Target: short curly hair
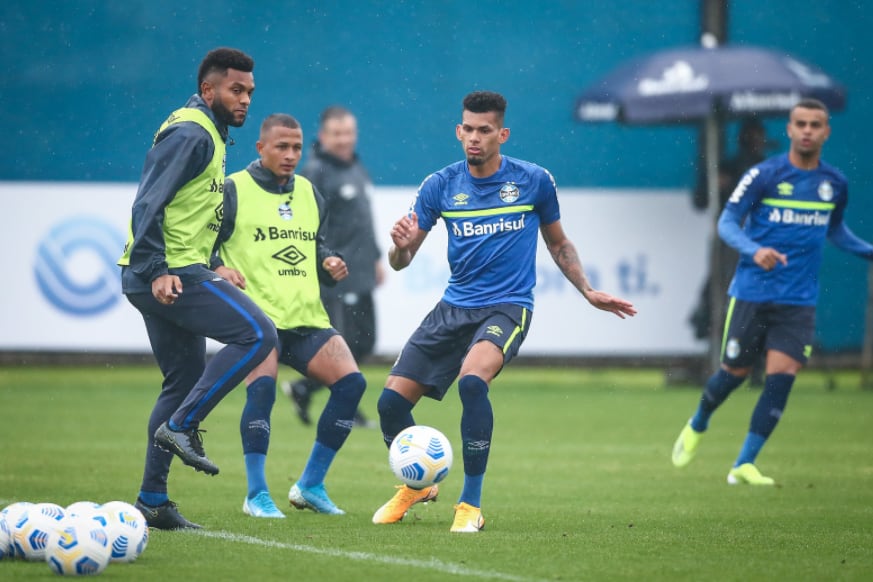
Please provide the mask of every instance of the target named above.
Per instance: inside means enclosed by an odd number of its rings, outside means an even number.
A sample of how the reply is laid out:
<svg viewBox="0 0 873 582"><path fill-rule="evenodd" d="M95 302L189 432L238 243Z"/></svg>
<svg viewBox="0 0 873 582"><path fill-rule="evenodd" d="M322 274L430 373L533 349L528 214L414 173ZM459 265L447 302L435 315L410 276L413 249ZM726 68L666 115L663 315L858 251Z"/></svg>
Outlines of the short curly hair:
<svg viewBox="0 0 873 582"><path fill-rule="evenodd" d="M203 81L209 75L215 72L219 72L224 76L226 76L228 68L245 72L252 72L254 67L254 60L247 54L240 50L226 47L221 47L212 50L206 54L199 67L197 85L200 94Z"/></svg>
<svg viewBox="0 0 873 582"><path fill-rule="evenodd" d="M475 113L486 113L493 112L497 113L499 121L503 121L505 112L507 105L506 99L500 94L492 91L475 91L468 94L463 101L463 110Z"/></svg>

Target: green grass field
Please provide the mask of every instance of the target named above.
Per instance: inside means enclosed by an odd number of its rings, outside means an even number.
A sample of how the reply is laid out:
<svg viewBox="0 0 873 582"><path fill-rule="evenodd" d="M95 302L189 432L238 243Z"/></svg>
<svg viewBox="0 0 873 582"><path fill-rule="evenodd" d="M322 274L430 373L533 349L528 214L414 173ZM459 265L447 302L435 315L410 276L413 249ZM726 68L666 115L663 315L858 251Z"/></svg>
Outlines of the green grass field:
<svg viewBox="0 0 873 582"><path fill-rule="evenodd" d="M783 421L759 459L759 466L780 483L776 488L728 487L724 478L739 449L757 393L742 386L716 415L695 462L679 471L668 460L673 440L699 400L699 388L666 388L661 371L510 367L494 382L495 434L483 500L486 529L478 536L448 533L462 481L459 434L460 405L454 388L443 403L424 401L416 410L416 421L442 428L456 449L455 466L442 488L439 502L415 507L400 525L373 526L370 516L393 492L394 481L378 430L354 430L327 479L330 496L349 514L329 517L287 508L286 520L259 520L243 515L241 507L246 488L238 426L245 390L235 390L204 422L206 451L221 468L221 475L211 478L174 462L169 491L185 516L206 526L199 532L152 532L148 549L134 564L112 564L101 576L111 579L391 580L439 581L458 579L519 581L556 580L869 580L873 572L873 392L858 389L858 374L842 373L832 391L821 374L806 370L798 380ZM156 367L0 368L0 508L14 501L69 503L80 500L133 502L141 476L147 418L161 382ZM315 430L299 424L288 401L280 392L274 412L268 477L275 501L285 509L287 491L308 456ZM0 563L0 580L53 579L47 565L5 560ZM362 406L373 418L386 369L372 366L364 370L370 385ZM327 396L322 391L313 405L320 408Z"/></svg>

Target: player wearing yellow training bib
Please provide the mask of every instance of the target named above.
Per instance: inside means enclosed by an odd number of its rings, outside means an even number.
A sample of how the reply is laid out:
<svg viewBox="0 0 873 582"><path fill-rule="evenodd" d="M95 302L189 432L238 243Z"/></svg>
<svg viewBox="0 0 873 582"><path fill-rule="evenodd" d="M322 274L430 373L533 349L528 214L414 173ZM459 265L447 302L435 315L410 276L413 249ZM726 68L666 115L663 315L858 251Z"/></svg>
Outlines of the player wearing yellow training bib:
<svg viewBox="0 0 873 582"><path fill-rule="evenodd" d="M247 378L247 398L240 425L249 488L242 510L253 517L284 518L270 496L264 469L270 434L270 415L275 399L278 361L329 387L331 394L320 418L311 455L298 481L291 488L287 497L293 507L329 514L344 514L328 496L323 483L326 473L353 426L353 417L367 385L345 341L332 326L321 300L320 282L331 286L349 274L344 260L325 245L321 230L327 214L324 200L307 179L293 174L302 155L303 137L299 122L288 114L272 114L264 120L257 145L259 157L244 170L229 176L224 189L224 216L212 264L216 272L241 289L265 311L278 327L279 349Z"/></svg>
<svg viewBox="0 0 873 582"><path fill-rule="evenodd" d="M220 469L205 456L199 426L212 409L276 348L276 331L270 319L245 295L207 267L220 225L228 128L243 126L254 89L253 60L239 49L221 48L209 52L199 66L197 92L159 127L145 161L137 193L131 209L130 236L120 261L123 292L131 304L141 313L154 356L164 378L149 419L145 466L136 505L153 529L200 528L179 514L166 489L173 455L199 470L215 475ZM206 337L226 345L211 358L206 359Z"/></svg>

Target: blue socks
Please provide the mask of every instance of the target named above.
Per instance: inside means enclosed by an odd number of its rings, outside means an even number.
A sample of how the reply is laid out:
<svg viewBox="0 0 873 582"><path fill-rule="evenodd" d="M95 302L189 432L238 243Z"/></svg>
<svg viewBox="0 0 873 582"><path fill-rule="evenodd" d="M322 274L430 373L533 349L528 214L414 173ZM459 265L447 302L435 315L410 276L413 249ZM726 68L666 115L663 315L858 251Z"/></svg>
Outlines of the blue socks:
<svg viewBox="0 0 873 582"><path fill-rule="evenodd" d="M268 450L270 434L270 417L276 394L276 380L268 376L261 376L247 386L247 399L241 415L240 430L244 454L251 453L259 453L266 454Z"/></svg>
<svg viewBox="0 0 873 582"><path fill-rule="evenodd" d="M749 432L734 466L738 466L746 463L754 463L758 454L775 428L785 408L795 377L789 374L773 374L766 377L764 387L751 417Z"/></svg>
<svg viewBox="0 0 873 582"><path fill-rule="evenodd" d="M710 377L705 386L699 406L690 423L692 428L698 432L704 432L708 427L709 420L714 411L723 403L732 392L744 382L745 377L737 377L720 368Z"/></svg>
<svg viewBox="0 0 873 582"><path fill-rule="evenodd" d="M465 474L462 492L459 499L459 503L463 502L478 508L481 508L481 500L482 486L484 478L484 473L479 475L473 475Z"/></svg>
<svg viewBox="0 0 873 582"><path fill-rule="evenodd" d="M152 507L158 507L168 502L169 498L167 492L147 492L140 490L138 497L145 505Z"/></svg>
<svg viewBox="0 0 873 582"><path fill-rule="evenodd" d="M475 507L481 507L481 497L482 483L487 464L493 430L493 411L488 395L488 384L479 377L472 375L465 375L458 382L459 393L463 407L461 422L461 431L465 477L463 489L459 501L467 503Z"/></svg>
<svg viewBox="0 0 873 582"><path fill-rule="evenodd" d="M337 450L332 449L317 441L313 445L311 453L303 472L298 481L301 488L309 488L323 483L328 470L335 457Z"/></svg>
<svg viewBox="0 0 873 582"><path fill-rule="evenodd" d="M366 380L360 372L354 372L342 378L329 387L331 394L319 419L316 434L316 441L321 443L335 451L340 449L348 436L352 428L354 415L366 388Z"/></svg>
<svg viewBox="0 0 873 582"><path fill-rule="evenodd" d="M246 387L247 395L246 402L241 415L240 427L248 487L248 497L251 498L259 492L268 490L265 473L265 464L270 438L270 417L276 394L276 380L269 376L261 376Z"/></svg>
<svg viewBox="0 0 873 582"><path fill-rule="evenodd" d="M405 429L415 424L411 411L414 405L398 393L385 387L377 403L377 408L380 419L380 425L383 435L383 440L388 448L398 433Z"/></svg>
<svg viewBox="0 0 873 582"><path fill-rule="evenodd" d="M244 456L248 489L247 496L250 500L258 493L262 491L268 491L265 474L265 468L266 454L262 453L245 453Z"/></svg>
<svg viewBox="0 0 873 582"><path fill-rule="evenodd" d="M309 458L299 481L301 487L310 488L323 482L337 452L341 448L351 431L353 424L353 418L366 388L366 380L360 372L354 372L342 378L330 387L331 394L319 419L315 441Z"/></svg>
<svg viewBox="0 0 873 582"><path fill-rule="evenodd" d="M764 436L750 432L747 435L742 447L741 451L733 467L737 467L746 463L754 463L757 456L767 440Z"/></svg>
<svg viewBox="0 0 873 582"><path fill-rule="evenodd" d="M467 503L475 507L481 507L482 486L488 459L493 429L493 411L488 395L489 388L487 383L477 376L467 375L458 380L458 387L463 409L461 424L465 479L459 502ZM385 388L380 396L377 407L384 441L388 447L398 433L404 429L415 424L412 414L413 404L392 390Z"/></svg>
<svg viewBox="0 0 873 582"><path fill-rule="evenodd" d="M766 438L773 432L786 406L789 394L793 385L795 376L787 374L773 374L766 377L765 385L754 410L750 424L750 431L761 435Z"/></svg>

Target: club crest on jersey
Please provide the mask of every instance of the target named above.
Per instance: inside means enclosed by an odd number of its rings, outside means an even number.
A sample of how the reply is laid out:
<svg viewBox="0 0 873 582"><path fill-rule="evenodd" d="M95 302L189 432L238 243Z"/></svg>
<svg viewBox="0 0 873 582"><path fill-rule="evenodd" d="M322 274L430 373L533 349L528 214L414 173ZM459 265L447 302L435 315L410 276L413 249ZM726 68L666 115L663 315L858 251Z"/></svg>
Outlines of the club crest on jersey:
<svg viewBox="0 0 873 582"><path fill-rule="evenodd" d="M501 188L499 194L501 200L505 203L512 203L519 199L519 190L517 186L513 183L505 183Z"/></svg>
<svg viewBox="0 0 873 582"><path fill-rule="evenodd" d="M833 188L831 184L827 181L823 181L818 188L818 194L821 200L826 201L831 201L833 198Z"/></svg>
<svg viewBox="0 0 873 582"><path fill-rule="evenodd" d="M291 220L293 216L293 212L288 202L283 202L278 209L279 216L284 220Z"/></svg>

